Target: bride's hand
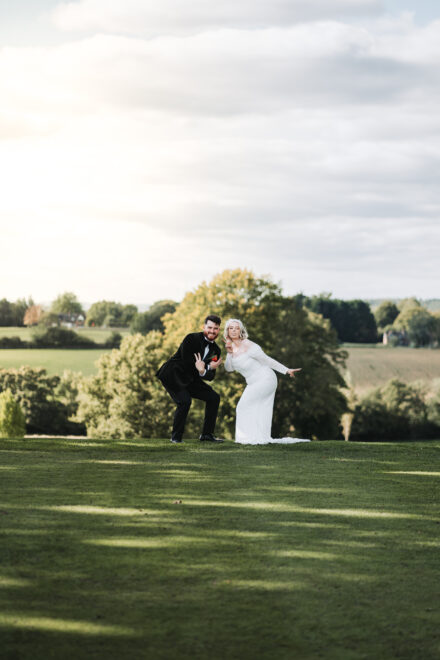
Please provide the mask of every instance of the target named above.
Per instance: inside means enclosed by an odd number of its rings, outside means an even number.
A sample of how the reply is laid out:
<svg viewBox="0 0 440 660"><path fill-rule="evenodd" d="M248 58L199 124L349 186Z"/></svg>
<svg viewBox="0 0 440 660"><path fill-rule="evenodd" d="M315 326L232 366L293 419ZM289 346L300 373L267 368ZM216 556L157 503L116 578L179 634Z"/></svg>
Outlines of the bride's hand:
<svg viewBox="0 0 440 660"><path fill-rule="evenodd" d="M214 370L218 368L222 363L222 359L221 357L216 360L211 360L209 367L210 370Z"/></svg>
<svg viewBox="0 0 440 660"><path fill-rule="evenodd" d="M291 377L295 377L295 372L298 372L302 370L301 368L298 368L294 369L289 369L287 370L287 374Z"/></svg>
<svg viewBox="0 0 440 660"><path fill-rule="evenodd" d="M225 341L225 346L226 350L228 353L232 353L233 351L232 341L229 338L223 341Z"/></svg>

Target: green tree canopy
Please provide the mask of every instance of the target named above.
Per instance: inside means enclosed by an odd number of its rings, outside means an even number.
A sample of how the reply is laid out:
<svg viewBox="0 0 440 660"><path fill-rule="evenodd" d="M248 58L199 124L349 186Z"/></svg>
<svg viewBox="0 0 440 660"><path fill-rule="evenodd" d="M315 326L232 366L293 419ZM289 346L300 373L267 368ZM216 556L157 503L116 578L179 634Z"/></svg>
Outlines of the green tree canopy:
<svg viewBox="0 0 440 660"><path fill-rule="evenodd" d="M392 324L399 314L399 310L397 306L394 302L388 300L382 302L379 306L374 312L374 315L378 329L382 331L386 328L385 327Z"/></svg>
<svg viewBox="0 0 440 660"><path fill-rule="evenodd" d="M130 327L132 333L140 333L144 335L151 331L156 330L160 332L164 332L164 326L161 318L166 314L174 312L177 307L178 303L171 300L159 300L152 305L148 310L142 313L137 313L132 319Z"/></svg>
<svg viewBox="0 0 440 660"><path fill-rule="evenodd" d="M438 326L436 317L420 305L408 305L403 306L402 310L394 322L393 329L400 331L404 331L408 337L410 343L417 347L432 345L437 341L437 334Z"/></svg>
<svg viewBox="0 0 440 660"><path fill-rule="evenodd" d="M75 294L71 292L66 292L59 295L52 303L50 311L52 314L74 316L85 315L84 311L82 307Z"/></svg>
<svg viewBox="0 0 440 660"><path fill-rule="evenodd" d="M377 330L376 321L367 302L360 300L353 300L349 301L333 299L330 294L322 294L309 298L303 297L304 305L314 312L322 315L325 319L329 319L338 336L339 341L344 342L367 343L375 343L377 340Z"/></svg>
<svg viewBox="0 0 440 660"><path fill-rule="evenodd" d="M0 302L0 326L24 326L24 317L28 308L35 304L31 298L27 301L24 299L19 299L15 302L11 302L4 298Z"/></svg>
<svg viewBox="0 0 440 660"><path fill-rule="evenodd" d="M422 306L420 302L417 298L413 297L409 297L399 301L398 306L399 312L403 312L407 310L407 309L418 308L422 308Z"/></svg>
<svg viewBox="0 0 440 660"><path fill-rule="evenodd" d="M59 376L49 376L45 369L25 366L16 369L0 369L0 392L9 389L12 393L14 398L19 404L24 414L28 433L58 433L63 434L71 432L77 432L78 426L69 422L66 408L57 398L57 389L61 380Z"/></svg>
<svg viewBox="0 0 440 660"><path fill-rule="evenodd" d="M5 298L0 300L0 326L13 326L14 324L13 304Z"/></svg>
<svg viewBox="0 0 440 660"><path fill-rule="evenodd" d="M339 435L339 419L346 406L345 399L340 390L344 383L338 368L343 365L345 354L339 347L336 335L328 322L297 304L296 300L283 296L280 287L268 278L257 277L248 270L235 269L222 272L208 283L204 282L193 292L187 293L175 312L164 318L165 329L164 350L168 356L175 350L187 332L200 330L206 315L210 313L218 314L223 320L223 327L227 318L240 318L247 326L250 338L261 346L265 352L289 367L302 367L303 371L294 380L280 376L274 411L273 434L278 437L293 433L300 437L335 437ZM215 388L221 395L218 432L230 437L234 436L235 408L245 384L241 376L220 371L215 378ZM197 433L201 421L194 416L193 433Z"/></svg>
<svg viewBox="0 0 440 660"><path fill-rule="evenodd" d="M106 301L104 300L93 303L87 312L86 325L100 327L128 327L138 311L137 307L131 304L125 305L112 301Z"/></svg>
<svg viewBox="0 0 440 660"><path fill-rule="evenodd" d="M138 334L124 338L119 349L115 349L101 357L98 363L98 375L82 381L80 388L79 405L76 420L86 424L88 435L92 437L110 438L115 437L166 437L169 433L172 422L172 403L164 394L163 387L155 376L157 370L164 356L162 350L162 336L156 332L152 332L145 336Z"/></svg>

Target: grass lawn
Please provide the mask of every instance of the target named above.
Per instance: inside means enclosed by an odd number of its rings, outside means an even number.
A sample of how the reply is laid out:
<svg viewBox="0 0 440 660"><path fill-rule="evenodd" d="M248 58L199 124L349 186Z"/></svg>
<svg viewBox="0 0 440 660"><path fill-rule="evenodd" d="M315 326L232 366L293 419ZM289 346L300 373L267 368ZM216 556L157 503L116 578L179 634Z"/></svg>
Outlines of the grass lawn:
<svg viewBox="0 0 440 660"><path fill-rule="evenodd" d="M0 349L0 368L18 368L23 365L27 365L33 367L44 367L49 374L55 374L62 375L64 370L79 371L88 376L97 373L96 363L100 356L111 349Z"/></svg>
<svg viewBox="0 0 440 660"><path fill-rule="evenodd" d="M354 444L330 442L291 446L242 447L226 441L223 446L205 446L193 440L177 447L164 440L113 442L83 440L29 439L21 441L0 441L1 500L0 505L0 647L2 660L95 659L231 659L434 660L440 655L439 579L440 575L440 443Z"/></svg>

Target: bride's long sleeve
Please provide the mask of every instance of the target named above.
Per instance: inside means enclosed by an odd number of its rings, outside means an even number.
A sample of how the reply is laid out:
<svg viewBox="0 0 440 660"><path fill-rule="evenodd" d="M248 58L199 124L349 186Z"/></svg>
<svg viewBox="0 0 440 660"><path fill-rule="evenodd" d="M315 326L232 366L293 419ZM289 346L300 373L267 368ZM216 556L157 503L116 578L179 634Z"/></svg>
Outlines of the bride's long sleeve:
<svg viewBox="0 0 440 660"><path fill-rule="evenodd" d="M257 344L253 342L249 350L249 355L260 362L262 364L269 367L274 370L282 374L286 374L288 370L284 365L265 354L261 347Z"/></svg>
<svg viewBox="0 0 440 660"><path fill-rule="evenodd" d="M225 370L228 372L233 372L234 370L233 366L232 365L232 354L230 353L228 353L226 358L225 365Z"/></svg>

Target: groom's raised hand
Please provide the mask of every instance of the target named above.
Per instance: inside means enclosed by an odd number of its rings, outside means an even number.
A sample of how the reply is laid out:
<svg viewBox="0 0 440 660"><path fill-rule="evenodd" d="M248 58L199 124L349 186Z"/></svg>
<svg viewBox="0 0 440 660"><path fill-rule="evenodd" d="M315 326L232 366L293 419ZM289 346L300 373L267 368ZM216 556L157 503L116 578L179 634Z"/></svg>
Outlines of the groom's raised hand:
<svg viewBox="0 0 440 660"><path fill-rule="evenodd" d="M204 374L206 370L205 362L202 360L201 355L200 353L196 353L194 354L195 360L195 366L201 376L202 375Z"/></svg>

